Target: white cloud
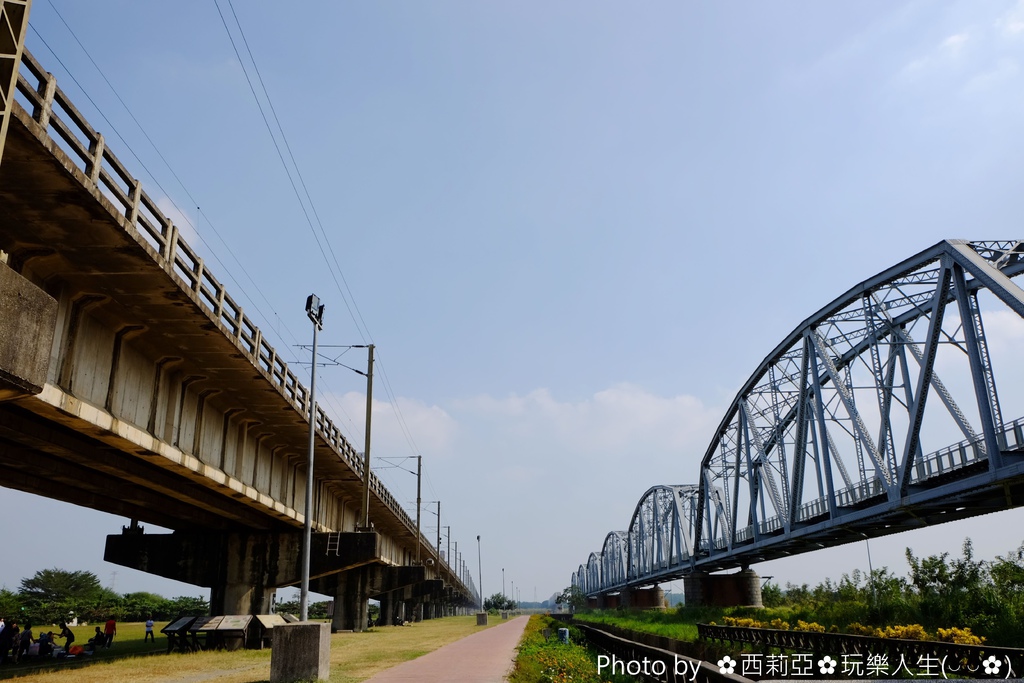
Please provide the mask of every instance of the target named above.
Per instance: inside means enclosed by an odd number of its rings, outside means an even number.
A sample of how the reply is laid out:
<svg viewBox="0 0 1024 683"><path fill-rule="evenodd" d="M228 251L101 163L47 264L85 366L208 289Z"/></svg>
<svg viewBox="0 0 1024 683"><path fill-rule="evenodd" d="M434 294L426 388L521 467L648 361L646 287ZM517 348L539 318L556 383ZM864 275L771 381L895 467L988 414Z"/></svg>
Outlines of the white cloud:
<svg viewBox="0 0 1024 683"><path fill-rule="evenodd" d="M957 66L965 56L968 51L967 46L971 39L970 32L964 31L949 36L926 53L908 62L900 72L898 76L906 78L916 78L932 71L947 70Z"/></svg>
<svg viewBox="0 0 1024 683"><path fill-rule="evenodd" d="M949 36L941 44L940 48L946 52L955 55L959 55L970 38L969 34L965 32Z"/></svg>
<svg viewBox="0 0 1024 683"><path fill-rule="evenodd" d="M410 398L398 397L395 404L373 399L371 454L386 457L427 454L433 457L445 458L450 456L455 435L458 428L456 420L441 407ZM322 400L336 415L340 427L358 451L362 451L364 447L366 394L359 392L350 392L340 395L327 394ZM414 443L410 445L407 433L414 437Z"/></svg>
<svg viewBox="0 0 1024 683"><path fill-rule="evenodd" d="M1018 0L1015 6L1009 10L995 21L994 25L998 32L1004 36L1013 38L1024 34L1024 0Z"/></svg>
<svg viewBox="0 0 1024 683"><path fill-rule="evenodd" d="M1007 58L1001 58L992 66L989 69L977 74L969 80L964 89L967 92L978 91L994 87L1014 78L1020 70L1018 64L1015 59Z"/></svg>
<svg viewBox="0 0 1024 683"><path fill-rule="evenodd" d="M683 451L703 453L719 414L718 409L708 410L698 398L685 395L670 397L657 396L633 385L622 384L598 392L583 400L573 402L556 400L547 389L537 389L524 396L514 395L499 399L487 395L458 402L453 410L469 419L484 420L506 434L544 438L564 449L585 451L590 457L606 457L644 450L679 453Z"/></svg>
<svg viewBox="0 0 1024 683"><path fill-rule="evenodd" d="M197 248L202 244L196 228L197 220L179 209L169 197L163 196L156 201L156 205L163 214L172 221L177 228L180 234L191 247Z"/></svg>

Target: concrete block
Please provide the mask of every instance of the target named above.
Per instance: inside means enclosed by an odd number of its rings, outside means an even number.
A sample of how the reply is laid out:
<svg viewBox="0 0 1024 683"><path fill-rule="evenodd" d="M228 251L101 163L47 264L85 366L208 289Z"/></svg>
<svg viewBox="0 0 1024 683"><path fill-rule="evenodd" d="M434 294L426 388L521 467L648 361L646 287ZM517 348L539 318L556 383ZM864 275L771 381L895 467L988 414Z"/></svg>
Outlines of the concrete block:
<svg viewBox="0 0 1024 683"><path fill-rule="evenodd" d="M330 624L302 622L298 623L278 625L273 628L270 683L292 683L298 681L325 680L329 679L330 657Z"/></svg>
<svg viewBox="0 0 1024 683"><path fill-rule="evenodd" d="M39 393L46 381L58 305L54 299L9 267L0 262L0 400Z"/></svg>

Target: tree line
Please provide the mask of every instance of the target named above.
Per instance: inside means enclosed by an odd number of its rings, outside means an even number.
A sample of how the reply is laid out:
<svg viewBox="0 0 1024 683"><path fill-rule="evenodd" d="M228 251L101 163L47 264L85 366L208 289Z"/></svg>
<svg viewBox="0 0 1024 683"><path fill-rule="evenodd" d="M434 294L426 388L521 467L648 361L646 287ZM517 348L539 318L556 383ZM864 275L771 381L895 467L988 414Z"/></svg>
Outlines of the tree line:
<svg viewBox="0 0 1024 683"><path fill-rule="evenodd" d="M201 616L209 613L209 603L205 598L184 596L168 598L149 592L119 594L101 585L96 575L87 571L69 571L55 568L37 571L32 577L22 579L18 591L0 588L0 616L5 616L9 622L14 620L39 624L55 624L76 618L85 622L102 622L112 617L119 621L144 621L151 617L156 621L169 620L178 616Z"/></svg>

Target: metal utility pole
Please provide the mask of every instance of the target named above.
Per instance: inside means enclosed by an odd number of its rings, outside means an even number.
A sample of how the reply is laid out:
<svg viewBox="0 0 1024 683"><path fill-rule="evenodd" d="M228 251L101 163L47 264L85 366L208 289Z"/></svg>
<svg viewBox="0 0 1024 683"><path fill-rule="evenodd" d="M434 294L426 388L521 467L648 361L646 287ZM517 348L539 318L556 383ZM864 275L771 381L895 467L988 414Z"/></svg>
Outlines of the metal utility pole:
<svg viewBox="0 0 1024 683"><path fill-rule="evenodd" d="M452 566L451 546L452 542L450 532L450 524L445 526L448 544L447 546L446 561L450 569L453 565Z"/></svg>
<svg viewBox="0 0 1024 683"><path fill-rule="evenodd" d="M309 431L304 510L304 530L302 558L302 571L300 593L300 621L307 621L310 565L310 550L312 523L312 507L314 468L314 454L316 423L315 383L316 377L318 332L322 327L325 308L315 294L311 294L306 300L306 312L313 325L313 339L310 388L308 400L309 406Z"/></svg>
<svg viewBox="0 0 1024 683"><path fill-rule="evenodd" d="M441 527L441 502L437 500L437 546L438 562L440 563L441 556ZM440 564L438 568L440 571Z"/></svg>
<svg viewBox="0 0 1024 683"><path fill-rule="evenodd" d="M418 462L417 469L417 491L416 514L416 530L417 534L416 543L416 565L421 564L421 496L422 462L422 455L416 456Z"/></svg>
<svg viewBox="0 0 1024 683"><path fill-rule="evenodd" d="M503 599L507 595L505 589L505 570L506 569L502 568L502 595ZM513 581L513 585L514 587L514 583Z"/></svg>
<svg viewBox="0 0 1024 683"><path fill-rule="evenodd" d="M364 469L363 473L364 479L363 502L363 530L369 531L370 527L369 511L371 470L370 463L371 427L374 351L374 345L370 344L366 348L368 349L367 390L364 451Z"/></svg>

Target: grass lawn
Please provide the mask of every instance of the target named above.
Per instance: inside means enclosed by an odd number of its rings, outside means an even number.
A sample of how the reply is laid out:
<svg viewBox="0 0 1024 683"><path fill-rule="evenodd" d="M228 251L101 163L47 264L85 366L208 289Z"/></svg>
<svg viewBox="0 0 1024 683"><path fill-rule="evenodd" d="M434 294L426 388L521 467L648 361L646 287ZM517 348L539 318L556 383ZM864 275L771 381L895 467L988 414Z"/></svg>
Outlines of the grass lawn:
<svg viewBox="0 0 1024 683"><path fill-rule="evenodd" d="M156 647L143 642L144 624L119 624L113 647L94 656L71 660L57 660L0 667L0 679L15 679L35 683L65 683L71 675L76 683L187 681L191 683L255 683L269 680L271 650L226 652L216 651L191 654L166 654L166 637L158 633ZM331 683L358 683L387 668L430 652L448 643L504 621L491 618L487 627L477 627L475 615L429 620L408 626L374 628L362 633L340 633L331 635ZM86 643L93 626L75 628L76 642ZM166 623L156 625L157 632Z"/></svg>

